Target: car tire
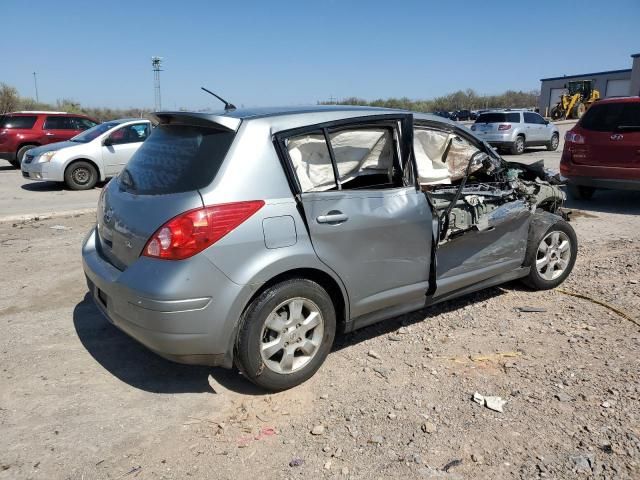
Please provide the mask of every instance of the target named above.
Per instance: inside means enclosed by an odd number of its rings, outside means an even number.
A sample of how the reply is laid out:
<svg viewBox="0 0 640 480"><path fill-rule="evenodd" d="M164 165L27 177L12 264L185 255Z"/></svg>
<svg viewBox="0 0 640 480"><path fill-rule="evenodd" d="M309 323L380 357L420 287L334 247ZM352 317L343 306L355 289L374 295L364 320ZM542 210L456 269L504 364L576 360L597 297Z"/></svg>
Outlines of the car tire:
<svg viewBox="0 0 640 480"><path fill-rule="evenodd" d="M296 278L284 281L268 288L251 302L243 315L237 336L234 357L236 366L248 379L258 386L271 391L282 391L298 385L309 379L320 367L331 350L336 330L336 315L333 303L327 292L317 283L308 279Z"/></svg>
<svg viewBox="0 0 640 480"><path fill-rule="evenodd" d="M595 188L589 186L577 185L569 183L567 186L567 190L571 198L578 200L590 200L593 196L595 192Z"/></svg>
<svg viewBox="0 0 640 480"><path fill-rule="evenodd" d="M550 151L556 151L559 145L559 134L555 133L554 133L551 138L550 142L547 145L547 150Z"/></svg>
<svg viewBox="0 0 640 480"><path fill-rule="evenodd" d="M69 165L65 170L64 177L65 184L72 190L88 190L94 188L98 180L98 172L94 165L85 161L78 161Z"/></svg>
<svg viewBox="0 0 640 480"><path fill-rule="evenodd" d="M525 147L525 139L523 135L518 135L513 143L511 147L510 152L512 155L519 155L523 153L524 153Z"/></svg>
<svg viewBox="0 0 640 480"><path fill-rule="evenodd" d="M37 147L37 145L25 145L18 150L16 154L16 159L9 162L16 168L20 170L22 161L26 152L29 150Z"/></svg>
<svg viewBox="0 0 640 480"><path fill-rule="evenodd" d="M522 279L522 283L535 290L546 290L554 288L561 284L571 272L576 261L578 245L576 233L570 224L560 219L544 231L537 232L531 239L527 249L524 265L531 267L528 276Z"/></svg>

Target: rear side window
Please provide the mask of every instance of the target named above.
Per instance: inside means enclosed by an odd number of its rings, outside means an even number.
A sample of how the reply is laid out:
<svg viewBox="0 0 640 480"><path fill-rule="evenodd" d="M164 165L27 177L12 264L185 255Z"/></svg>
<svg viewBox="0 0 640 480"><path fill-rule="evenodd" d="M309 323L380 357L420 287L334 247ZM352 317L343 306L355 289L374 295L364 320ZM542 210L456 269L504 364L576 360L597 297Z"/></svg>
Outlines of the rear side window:
<svg viewBox="0 0 640 480"><path fill-rule="evenodd" d="M44 129L69 130L77 130L79 129L75 122L75 118L71 117L57 116L51 116L46 118L43 128Z"/></svg>
<svg viewBox="0 0 640 480"><path fill-rule="evenodd" d="M581 127L587 130L609 132L607 131L623 130L627 129L634 130L640 130L640 103L611 103L607 104L596 104L591 106L587 111L580 123Z"/></svg>
<svg viewBox="0 0 640 480"><path fill-rule="evenodd" d="M0 117L0 128L13 129L32 129L37 119L37 116L18 116L6 115Z"/></svg>
<svg viewBox="0 0 640 480"><path fill-rule="evenodd" d="M235 137L235 133L208 128L180 125L158 125L135 153L120 176L120 181L128 190L141 195L168 194L197 190L209 185L215 177Z"/></svg>
<svg viewBox="0 0 640 480"><path fill-rule="evenodd" d="M494 113L487 113L481 114L478 118L475 123L520 123L520 114L516 112L508 113L504 113L496 112Z"/></svg>

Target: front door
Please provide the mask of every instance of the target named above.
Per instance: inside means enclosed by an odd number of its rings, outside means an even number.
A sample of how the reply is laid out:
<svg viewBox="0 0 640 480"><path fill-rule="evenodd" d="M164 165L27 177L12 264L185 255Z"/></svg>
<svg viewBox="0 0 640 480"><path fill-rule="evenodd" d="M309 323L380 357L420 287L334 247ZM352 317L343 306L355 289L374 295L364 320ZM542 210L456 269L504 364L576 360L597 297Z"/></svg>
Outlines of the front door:
<svg viewBox="0 0 640 480"><path fill-rule="evenodd" d="M102 158L106 176L112 176L116 175L121 171L149 134L149 123L145 122L144 123L132 124L119 128L111 133L107 138L102 147Z"/></svg>
<svg viewBox="0 0 640 480"><path fill-rule="evenodd" d="M281 140L290 161L300 192L300 198L312 243L318 257L340 277L347 289L352 319L404 302L423 301L428 286L432 231L430 207L426 198L416 186L410 161L411 115L397 117L385 116L385 120L354 122L317 128L304 132L297 132Z"/></svg>

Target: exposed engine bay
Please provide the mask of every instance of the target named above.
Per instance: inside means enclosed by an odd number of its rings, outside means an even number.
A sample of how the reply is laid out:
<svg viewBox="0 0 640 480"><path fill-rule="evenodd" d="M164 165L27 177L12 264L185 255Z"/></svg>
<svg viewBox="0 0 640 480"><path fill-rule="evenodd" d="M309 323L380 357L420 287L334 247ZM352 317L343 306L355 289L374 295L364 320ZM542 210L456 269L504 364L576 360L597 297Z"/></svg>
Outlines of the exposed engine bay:
<svg viewBox="0 0 640 480"><path fill-rule="evenodd" d="M445 243L471 230L482 231L489 229L517 210L528 209L532 211L541 209L554 213L563 214L561 208L566 197L560 186L559 178L545 171L542 161L529 165L507 162L499 158L494 158L484 153L476 152L470 161L467 175L458 184L440 185L431 185L425 190L440 220L440 243Z"/></svg>

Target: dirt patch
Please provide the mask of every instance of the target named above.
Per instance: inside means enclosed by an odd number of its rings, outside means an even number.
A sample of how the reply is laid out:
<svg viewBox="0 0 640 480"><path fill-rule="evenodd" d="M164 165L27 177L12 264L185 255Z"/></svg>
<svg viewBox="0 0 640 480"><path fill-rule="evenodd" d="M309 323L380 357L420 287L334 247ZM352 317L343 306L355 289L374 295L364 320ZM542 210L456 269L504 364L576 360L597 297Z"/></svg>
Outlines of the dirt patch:
<svg viewBox="0 0 640 480"><path fill-rule="evenodd" d="M19 224L0 223L0 254L3 271L0 293L0 479L39 478L66 479L281 478L640 478L640 328L605 306L557 292L531 292L515 284L494 288L381 323L339 338L325 365L308 383L274 396L255 389L235 371L178 365L157 357L104 321L87 296L80 261L80 242L95 220L91 214ZM575 270L562 288L601 300L637 319L640 306L640 217L602 213L573 216L581 247ZM474 393L505 400L501 413L473 400Z"/></svg>

